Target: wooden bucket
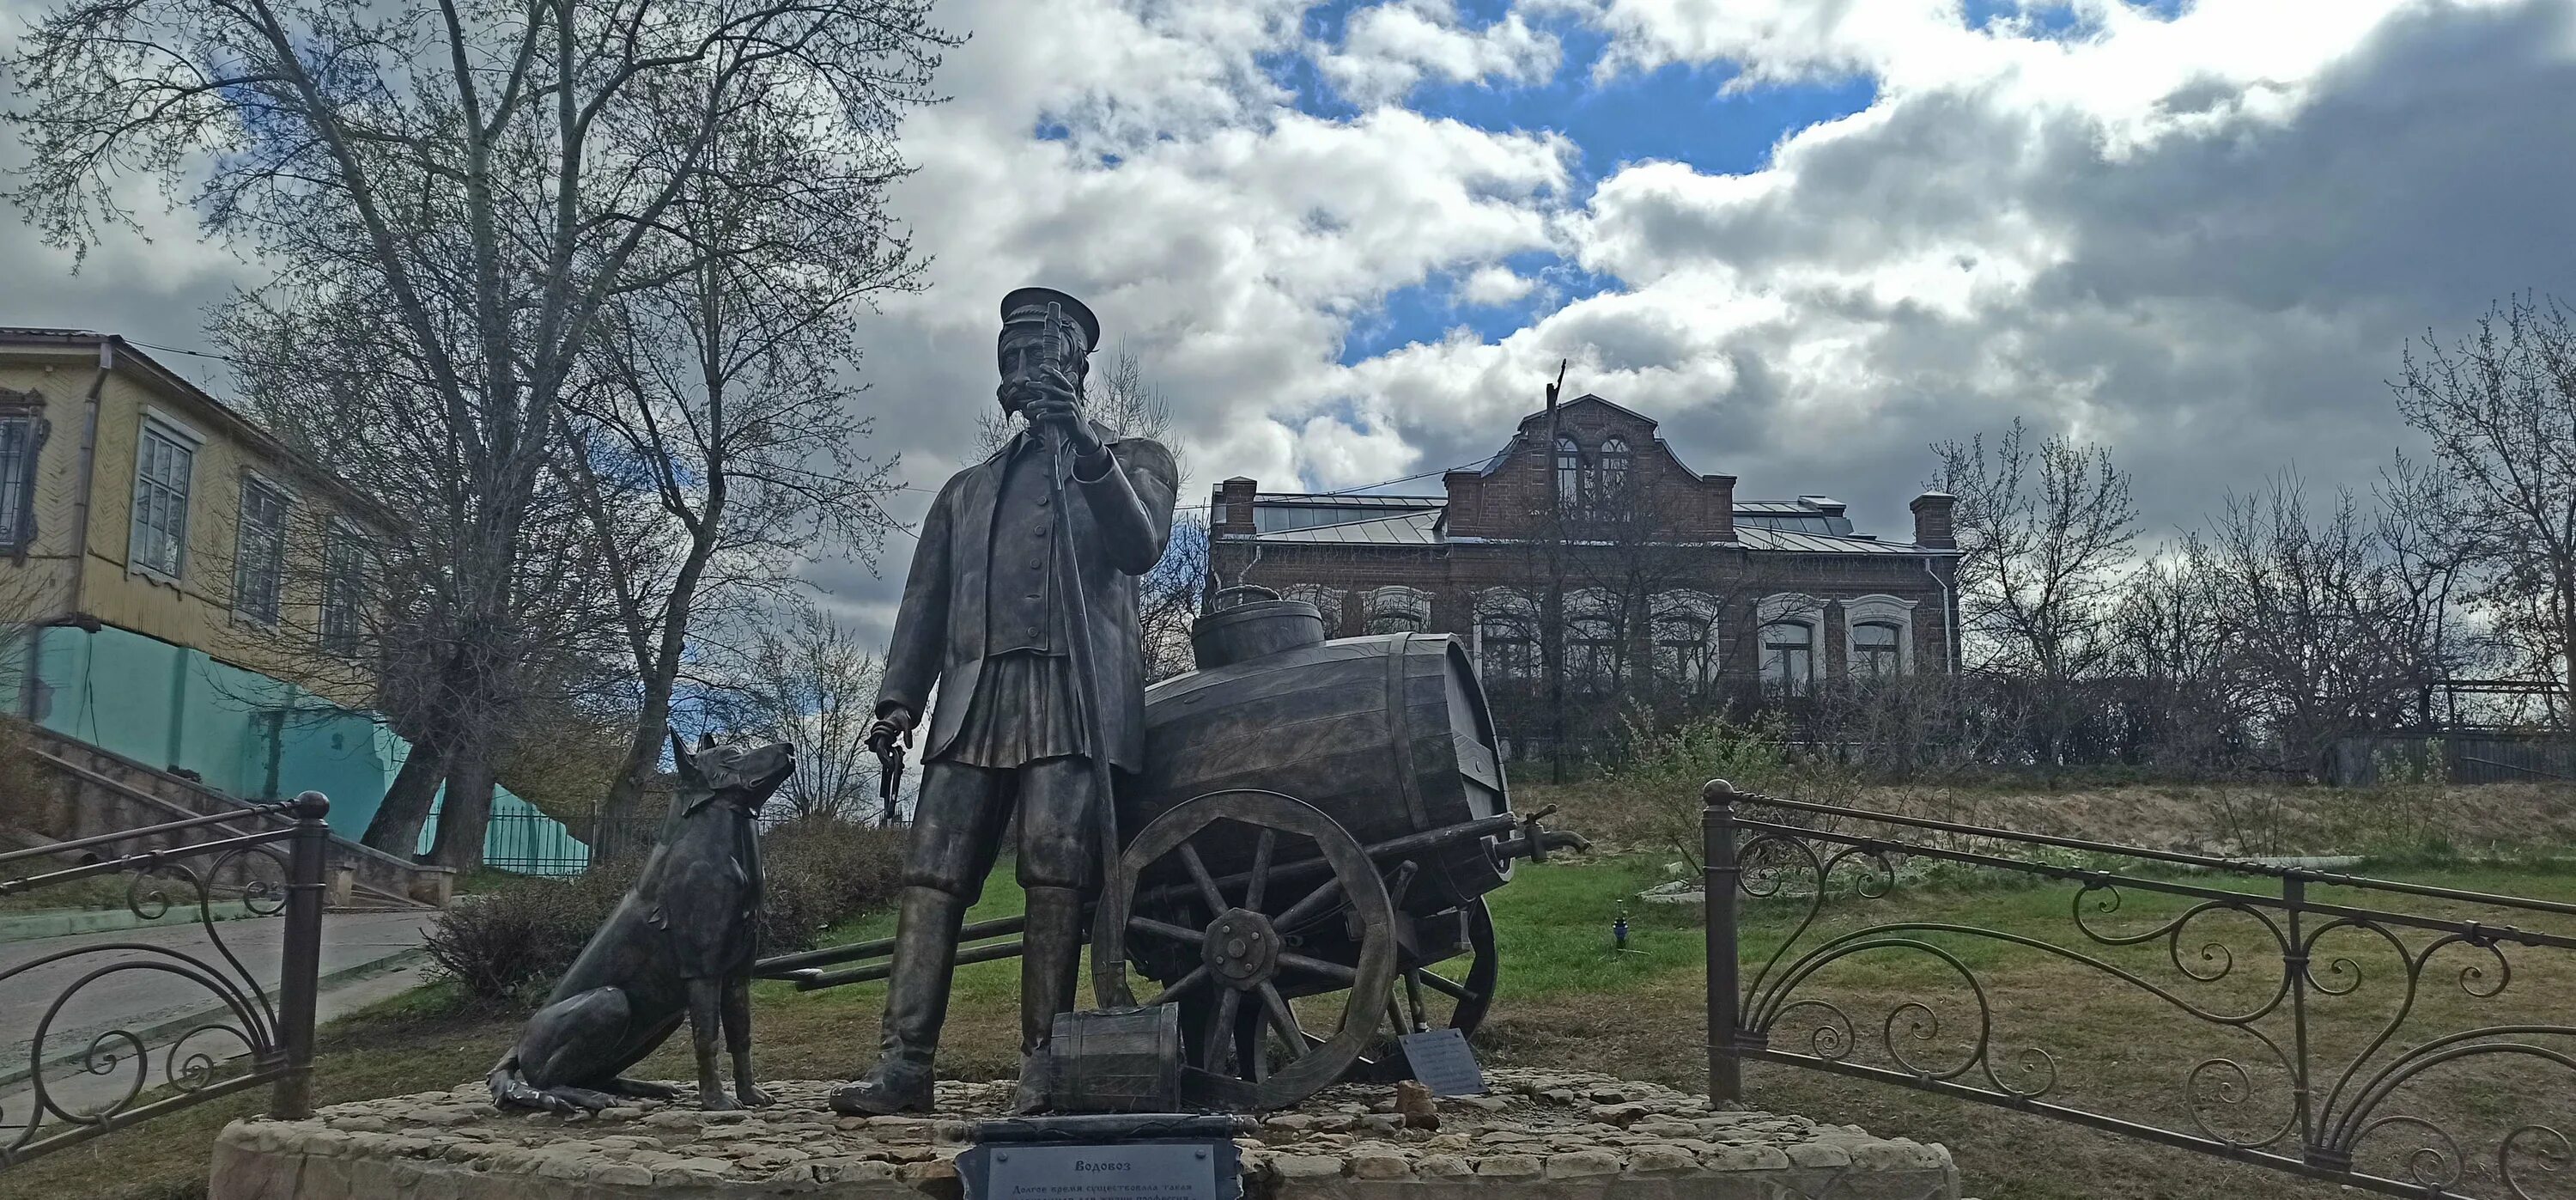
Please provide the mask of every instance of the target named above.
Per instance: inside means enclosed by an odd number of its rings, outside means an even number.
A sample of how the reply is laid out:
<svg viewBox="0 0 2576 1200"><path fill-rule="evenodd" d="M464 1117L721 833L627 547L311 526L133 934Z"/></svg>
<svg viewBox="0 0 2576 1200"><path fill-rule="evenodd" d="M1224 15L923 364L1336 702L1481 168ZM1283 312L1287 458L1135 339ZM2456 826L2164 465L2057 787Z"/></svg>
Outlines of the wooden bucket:
<svg viewBox="0 0 2576 1200"><path fill-rule="evenodd" d="M1169 1112L1181 1110L1180 1084L1183 1050L1177 1005L1061 1013L1054 1018L1047 1052L1048 1096L1051 1109L1059 1114Z"/></svg>

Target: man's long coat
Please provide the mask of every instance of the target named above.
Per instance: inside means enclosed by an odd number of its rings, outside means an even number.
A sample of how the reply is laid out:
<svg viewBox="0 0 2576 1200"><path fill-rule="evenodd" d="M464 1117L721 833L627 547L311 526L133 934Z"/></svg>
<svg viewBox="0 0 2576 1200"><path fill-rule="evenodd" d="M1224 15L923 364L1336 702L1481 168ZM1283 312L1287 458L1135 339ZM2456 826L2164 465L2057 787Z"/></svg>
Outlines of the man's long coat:
<svg viewBox="0 0 2576 1200"><path fill-rule="evenodd" d="M1005 473L1015 451L1046 453L1024 430L991 459L956 474L943 488L923 522L884 669L878 709L899 703L918 718L935 683L942 699L930 722L923 760L936 761L957 737L988 655L1025 647L1024 628L1015 622L995 644L993 591L1001 592L1005 606L1021 601L1017 572L1030 566L1016 546L997 553L997 534L1004 524L1051 518L1041 514L996 512ZM1094 426L1111 453L1112 467L1100 479L1066 483L1075 561L1086 601L1096 682L1112 764L1133 771L1143 760L1143 671L1137 580L1159 561L1169 537L1177 485L1175 462L1167 449L1148 438L1113 439ZM1070 613L1056 585L1044 590L1050 628L1042 637L1056 653L1069 653ZM1051 550L1046 572L1051 585L1057 576Z"/></svg>

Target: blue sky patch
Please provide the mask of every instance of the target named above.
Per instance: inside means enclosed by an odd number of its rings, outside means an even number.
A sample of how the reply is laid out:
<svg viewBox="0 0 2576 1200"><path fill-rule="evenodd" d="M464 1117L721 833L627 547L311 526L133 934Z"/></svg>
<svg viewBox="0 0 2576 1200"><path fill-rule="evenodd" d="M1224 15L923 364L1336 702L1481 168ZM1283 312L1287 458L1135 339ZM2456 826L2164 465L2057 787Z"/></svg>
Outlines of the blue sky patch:
<svg viewBox="0 0 2576 1200"><path fill-rule="evenodd" d="M1767 166L1775 146L1791 132L1866 110L1877 98L1876 80L1860 76L1724 91L1739 72L1733 65L1672 65L1595 84L1591 71L1606 47L1606 36L1569 18L1533 22L1560 40L1564 55L1553 78L1529 85L1426 79L1403 103L1414 112L1496 132L1555 132L1577 147L1570 204L1583 205L1600 180L1637 161L1675 161L1709 174L1744 174ZM1521 301L1495 306L1460 305L1454 295L1465 270L1391 292L1377 309L1357 316L1343 346L1342 362L1355 363L1408 344L1435 341L1462 324L1490 341L1524 327L1541 312L1612 285L1550 254L1519 255L1506 265L1542 284ZM1269 55L1262 66L1302 112L1324 119L1350 120L1362 115L1303 52ZM1349 14L1359 3L1320 5L1305 17L1304 33L1321 45L1340 46ZM1468 0L1458 5L1468 27L1480 28L1502 17L1503 0ZM2019 11L2013 0L1986 0L1987 18Z"/></svg>

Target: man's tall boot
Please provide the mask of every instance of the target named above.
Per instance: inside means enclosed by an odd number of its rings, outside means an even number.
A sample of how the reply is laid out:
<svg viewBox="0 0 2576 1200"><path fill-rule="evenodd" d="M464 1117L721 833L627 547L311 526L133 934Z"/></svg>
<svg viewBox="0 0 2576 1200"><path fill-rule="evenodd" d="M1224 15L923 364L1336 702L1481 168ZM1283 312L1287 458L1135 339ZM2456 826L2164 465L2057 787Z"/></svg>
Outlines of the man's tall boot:
<svg viewBox="0 0 2576 1200"><path fill-rule="evenodd" d="M1011 1110L1016 1116L1042 1112L1049 1106L1046 1050L1055 1015L1073 1010L1082 942L1080 893L1076 889L1057 887L1026 888L1026 925L1023 937L1021 998L1022 1014L1021 1071Z"/></svg>
<svg viewBox="0 0 2576 1200"><path fill-rule="evenodd" d="M933 1093L932 1065L949 997L957 943L966 904L963 898L931 887L913 885L902 894L882 1029L881 1058L868 1072L832 1094L831 1108L846 1115L887 1115L902 1111L928 1111Z"/></svg>

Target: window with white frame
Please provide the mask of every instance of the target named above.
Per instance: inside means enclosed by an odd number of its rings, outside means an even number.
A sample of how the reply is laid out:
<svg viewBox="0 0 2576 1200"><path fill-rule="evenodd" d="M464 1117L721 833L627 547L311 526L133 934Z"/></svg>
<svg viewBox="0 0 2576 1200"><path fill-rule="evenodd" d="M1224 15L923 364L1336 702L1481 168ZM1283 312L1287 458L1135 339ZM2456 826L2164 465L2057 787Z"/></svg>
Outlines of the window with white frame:
<svg viewBox="0 0 2576 1200"><path fill-rule="evenodd" d="M175 426L147 419L141 427L131 526L130 561L133 567L174 581L181 578L184 566L191 481L198 440Z"/></svg>
<svg viewBox="0 0 2576 1200"><path fill-rule="evenodd" d="M32 395L0 391L0 553L22 554L34 538L34 489L45 426L40 407L41 401Z"/></svg>
<svg viewBox="0 0 2576 1200"><path fill-rule="evenodd" d="M234 611L244 619L265 625L275 625L281 616L283 561L289 498L284 490L257 477L246 475L242 482L235 560Z"/></svg>
<svg viewBox="0 0 2576 1200"><path fill-rule="evenodd" d="M1828 673L1820 652L1823 642L1823 604L1814 598L1796 593L1765 597L1757 607L1757 641L1759 674L1765 692L1776 696L1807 696Z"/></svg>
<svg viewBox="0 0 2576 1200"><path fill-rule="evenodd" d="M1365 615L1365 633L1373 635L1423 631L1429 625L1431 595L1427 592L1399 585L1380 587L1367 595Z"/></svg>
<svg viewBox="0 0 2576 1200"><path fill-rule="evenodd" d="M1850 675L1856 679L1890 679L1899 676L1898 631L1894 626L1880 623L1860 623L1852 626L1850 631L1849 666Z"/></svg>
<svg viewBox="0 0 2576 1200"><path fill-rule="evenodd" d="M1856 678L1892 678L1912 673L1912 614L1917 602L1882 593L1842 601L1846 633L1846 657L1851 675Z"/></svg>
<svg viewBox="0 0 2576 1200"><path fill-rule="evenodd" d="M1564 652L1566 685L1572 689L1596 691L1615 689L1624 673L1617 605L1598 591L1587 589L1568 595L1565 602Z"/></svg>
<svg viewBox="0 0 2576 1200"><path fill-rule="evenodd" d="M1502 680L1535 681L1541 673L1536 606L1527 597L1505 588L1494 588L1478 595L1475 640L1481 675L1487 682Z"/></svg>
<svg viewBox="0 0 2576 1200"><path fill-rule="evenodd" d="M1658 596L1654 615L1655 669L1658 677L1682 695L1702 695L1713 687L1720 671L1717 630L1720 606L1714 598L1695 592L1674 592Z"/></svg>
<svg viewBox="0 0 2576 1200"><path fill-rule="evenodd" d="M360 530L348 521L332 520L323 553L323 572L319 640L324 652L344 657L354 657L364 649L367 599L371 592L373 552Z"/></svg>
<svg viewBox="0 0 2576 1200"><path fill-rule="evenodd" d="M1814 633L1811 626L1794 622L1774 622L1760 629L1761 677L1765 691L1774 695L1805 696L1812 692L1815 680L1814 661Z"/></svg>

